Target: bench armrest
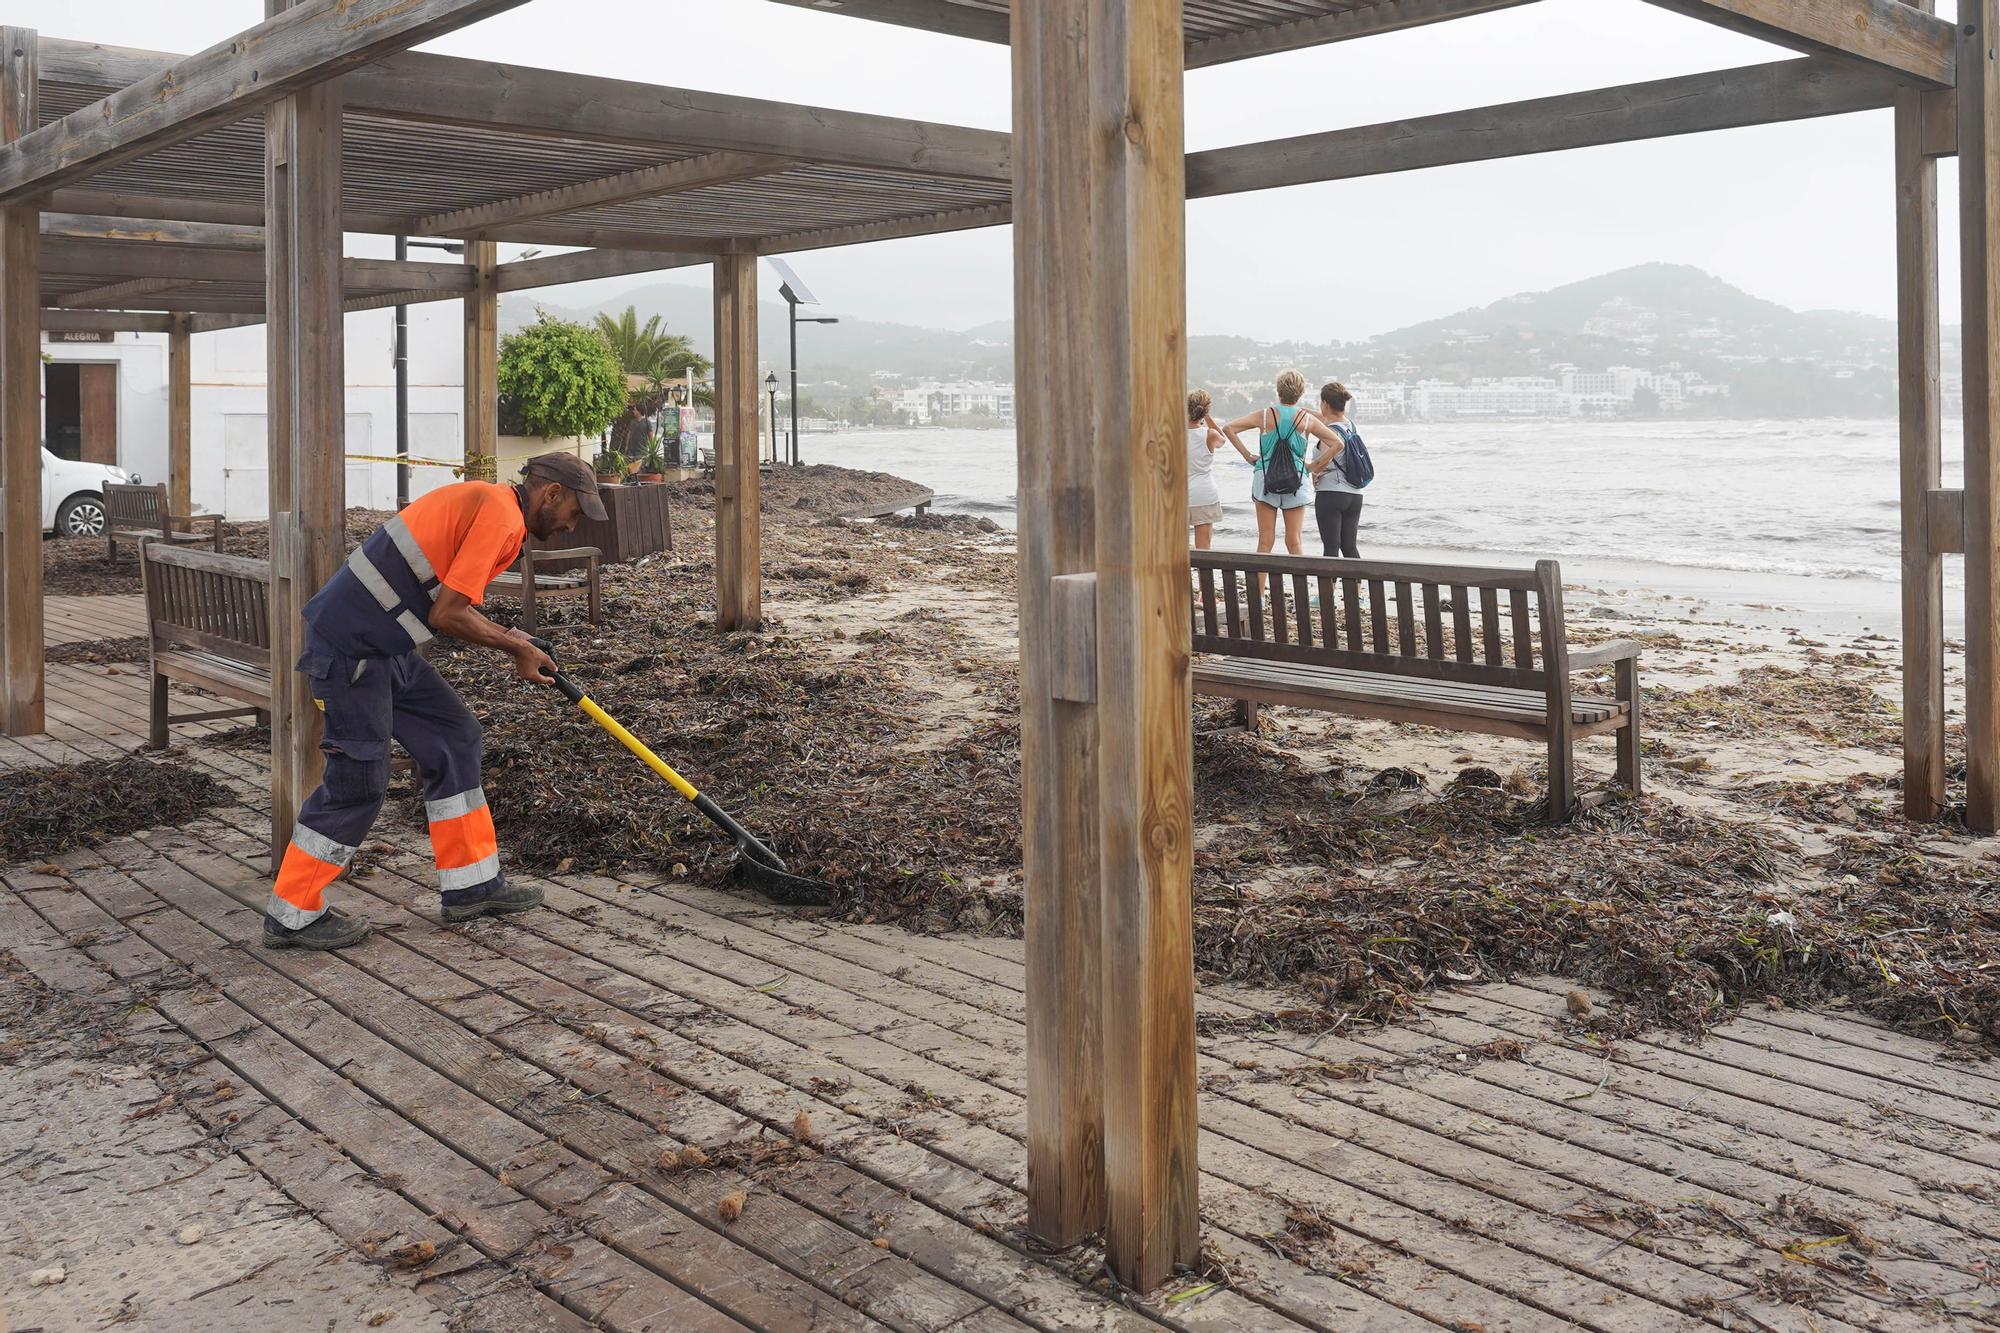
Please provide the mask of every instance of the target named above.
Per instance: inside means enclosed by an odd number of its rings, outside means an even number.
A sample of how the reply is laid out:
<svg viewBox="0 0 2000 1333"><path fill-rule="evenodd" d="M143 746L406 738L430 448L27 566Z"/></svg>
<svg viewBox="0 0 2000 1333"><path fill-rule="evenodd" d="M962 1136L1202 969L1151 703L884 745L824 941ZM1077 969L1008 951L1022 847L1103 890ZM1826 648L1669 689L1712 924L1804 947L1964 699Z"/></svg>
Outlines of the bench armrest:
<svg viewBox="0 0 2000 1333"><path fill-rule="evenodd" d="M1620 639L1585 649L1572 651L1569 657L1569 666L1572 671L1600 667L1627 659L1636 659L1641 655L1642 645L1634 640Z"/></svg>
<svg viewBox="0 0 2000 1333"><path fill-rule="evenodd" d="M569 559L586 559L596 560L601 559L601 550L595 547L578 547L550 550L538 550L532 553L532 558L535 562Z"/></svg>

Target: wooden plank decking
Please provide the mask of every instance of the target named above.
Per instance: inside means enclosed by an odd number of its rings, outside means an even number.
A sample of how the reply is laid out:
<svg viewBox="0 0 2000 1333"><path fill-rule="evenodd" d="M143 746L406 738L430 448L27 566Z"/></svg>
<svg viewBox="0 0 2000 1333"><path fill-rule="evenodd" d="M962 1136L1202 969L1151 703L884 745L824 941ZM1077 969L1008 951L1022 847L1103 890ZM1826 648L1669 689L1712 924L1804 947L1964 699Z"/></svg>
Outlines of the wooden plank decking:
<svg viewBox="0 0 2000 1333"><path fill-rule="evenodd" d="M1022 945L819 922L691 884L569 873L543 881L549 910L458 929L439 922L422 829L386 819L342 902L382 927L365 947L328 957L250 949L267 889L265 755L194 741L190 727L174 760L206 767L238 798L194 823L0 871L0 941L49 985L115 1006L145 1000L228 1096L183 1102L238 1155L360 1250L424 1239L438 1248L417 1288L480 1327L667 1329L1421 1329L1926 1329L1994 1321L2000 1290L2000 1068L1940 1060L1941 1048L1847 1016L1756 1011L1696 1045L1662 1033L1599 1051L1563 1031L1566 983L1546 979L1439 994L1424 1025L1312 1038L1266 1021L1283 996L1204 987L1199 1070L1205 1270L1143 1300L1107 1290L1091 1253L1043 1255L1025 1238ZM13 766L134 748L144 733L144 670L75 664L50 671L51 737L0 741L0 763Z"/></svg>

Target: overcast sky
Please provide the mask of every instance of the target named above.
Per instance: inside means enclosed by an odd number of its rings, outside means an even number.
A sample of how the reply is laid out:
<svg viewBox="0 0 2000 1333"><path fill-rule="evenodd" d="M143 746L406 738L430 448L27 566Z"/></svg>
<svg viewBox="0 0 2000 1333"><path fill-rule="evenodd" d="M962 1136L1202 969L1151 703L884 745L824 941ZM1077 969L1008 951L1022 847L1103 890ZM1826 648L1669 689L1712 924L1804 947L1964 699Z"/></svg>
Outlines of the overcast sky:
<svg viewBox="0 0 2000 1333"><path fill-rule="evenodd" d="M1798 308L1841 308L1892 316L1895 284L1890 115L1879 113L1197 201L1189 210L1188 290L1191 331L1269 338L1349 339L1632 264L1661 260L1694 264L1761 296ZM1782 58L1788 53L1631 0L1545 0L1497 14L1197 71L1188 76L1188 146L1208 148ZM1004 129L1010 108L1006 49L755 0L532 0L526 5L429 44L428 50L739 94ZM792 260L830 310L861 317L961 329L1011 315L1011 233L992 230L806 253ZM259 20L260 0L10 0L8 20L56 35L159 50L197 50ZM1954 194L1949 164L1940 174L1946 234L1945 318L1956 319ZM592 299L618 285L591 284Z"/></svg>

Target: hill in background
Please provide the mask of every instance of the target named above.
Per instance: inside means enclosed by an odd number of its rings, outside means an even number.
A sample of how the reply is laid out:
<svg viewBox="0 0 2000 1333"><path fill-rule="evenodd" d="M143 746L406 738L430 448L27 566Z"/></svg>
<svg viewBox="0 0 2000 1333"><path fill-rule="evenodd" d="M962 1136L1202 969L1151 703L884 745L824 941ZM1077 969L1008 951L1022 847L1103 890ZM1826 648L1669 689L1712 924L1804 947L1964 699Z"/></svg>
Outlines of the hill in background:
<svg viewBox="0 0 2000 1333"><path fill-rule="evenodd" d="M1335 375L1351 383L1548 375L1563 364L1596 371L1619 365L1695 372L1732 390L1718 408L1734 415L1888 414L1894 404L1895 326L1889 319L1838 311L1798 311L1758 298L1694 267L1656 262L1512 297L1363 340L1349 342L1263 341L1238 336L1194 335L1189 340L1190 381L1222 389L1219 400L1295 366L1313 379ZM801 330L801 355L819 397L866 393L872 386L930 380L1013 379L1012 324L1003 320L960 332L843 317L838 327L809 326ZM538 306L559 317L584 319L631 304L693 338L703 355L713 355L711 298L703 288L662 280L589 307L575 308L511 297L502 302L504 328L531 321ZM760 349L768 367L788 364L785 306L774 300L760 305ZM1956 356L1956 330L1946 330L1946 365Z"/></svg>

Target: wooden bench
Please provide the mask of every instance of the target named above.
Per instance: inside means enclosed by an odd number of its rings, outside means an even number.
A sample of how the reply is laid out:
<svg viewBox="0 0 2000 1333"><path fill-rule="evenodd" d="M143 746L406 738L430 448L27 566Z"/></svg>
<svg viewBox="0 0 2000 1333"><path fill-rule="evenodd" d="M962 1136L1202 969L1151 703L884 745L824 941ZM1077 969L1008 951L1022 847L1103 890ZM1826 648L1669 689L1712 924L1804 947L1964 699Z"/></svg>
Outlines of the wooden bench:
<svg viewBox="0 0 2000 1333"><path fill-rule="evenodd" d="M109 560L115 563L117 540L122 537L144 541L148 539L187 544L207 544L212 551L220 552L221 515L174 515L167 512L167 489L164 484L132 485L109 483L104 486L105 528ZM196 531L197 524L207 524L207 532Z"/></svg>
<svg viewBox="0 0 2000 1333"><path fill-rule="evenodd" d="M514 598L522 603L521 629L532 632L537 628L539 618L537 603L541 598L583 595L587 598L587 619L594 625L600 620L600 577L601 553L597 547L580 547L555 550L535 550L531 544L523 547L522 555L515 565L495 577L488 588L489 594ZM584 568L559 572L537 569L537 565L555 562L572 562L584 561Z"/></svg>
<svg viewBox="0 0 2000 1333"><path fill-rule="evenodd" d="M1551 817L1566 819L1574 803L1573 743L1579 737L1616 733L1618 780L1635 795L1641 791L1639 644L1623 640L1574 651L1566 641L1559 565L1541 560L1532 571L1196 550L1191 557L1196 583L1193 611L1194 691L1239 700L1250 723L1259 703L1290 705L1459 730L1543 740L1548 744ZM1609 666L1616 671L1612 697L1573 690L1572 673Z"/></svg>
<svg viewBox="0 0 2000 1333"><path fill-rule="evenodd" d="M269 635L269 566L262 560L184 549L154 539L141 542L140 564L149 632L151 683L148 747L165 748L170 724L254 714L260 723L268 719L272 689ZM190 714L169 714L169 682L176 682L249 705Z"/></svg>

